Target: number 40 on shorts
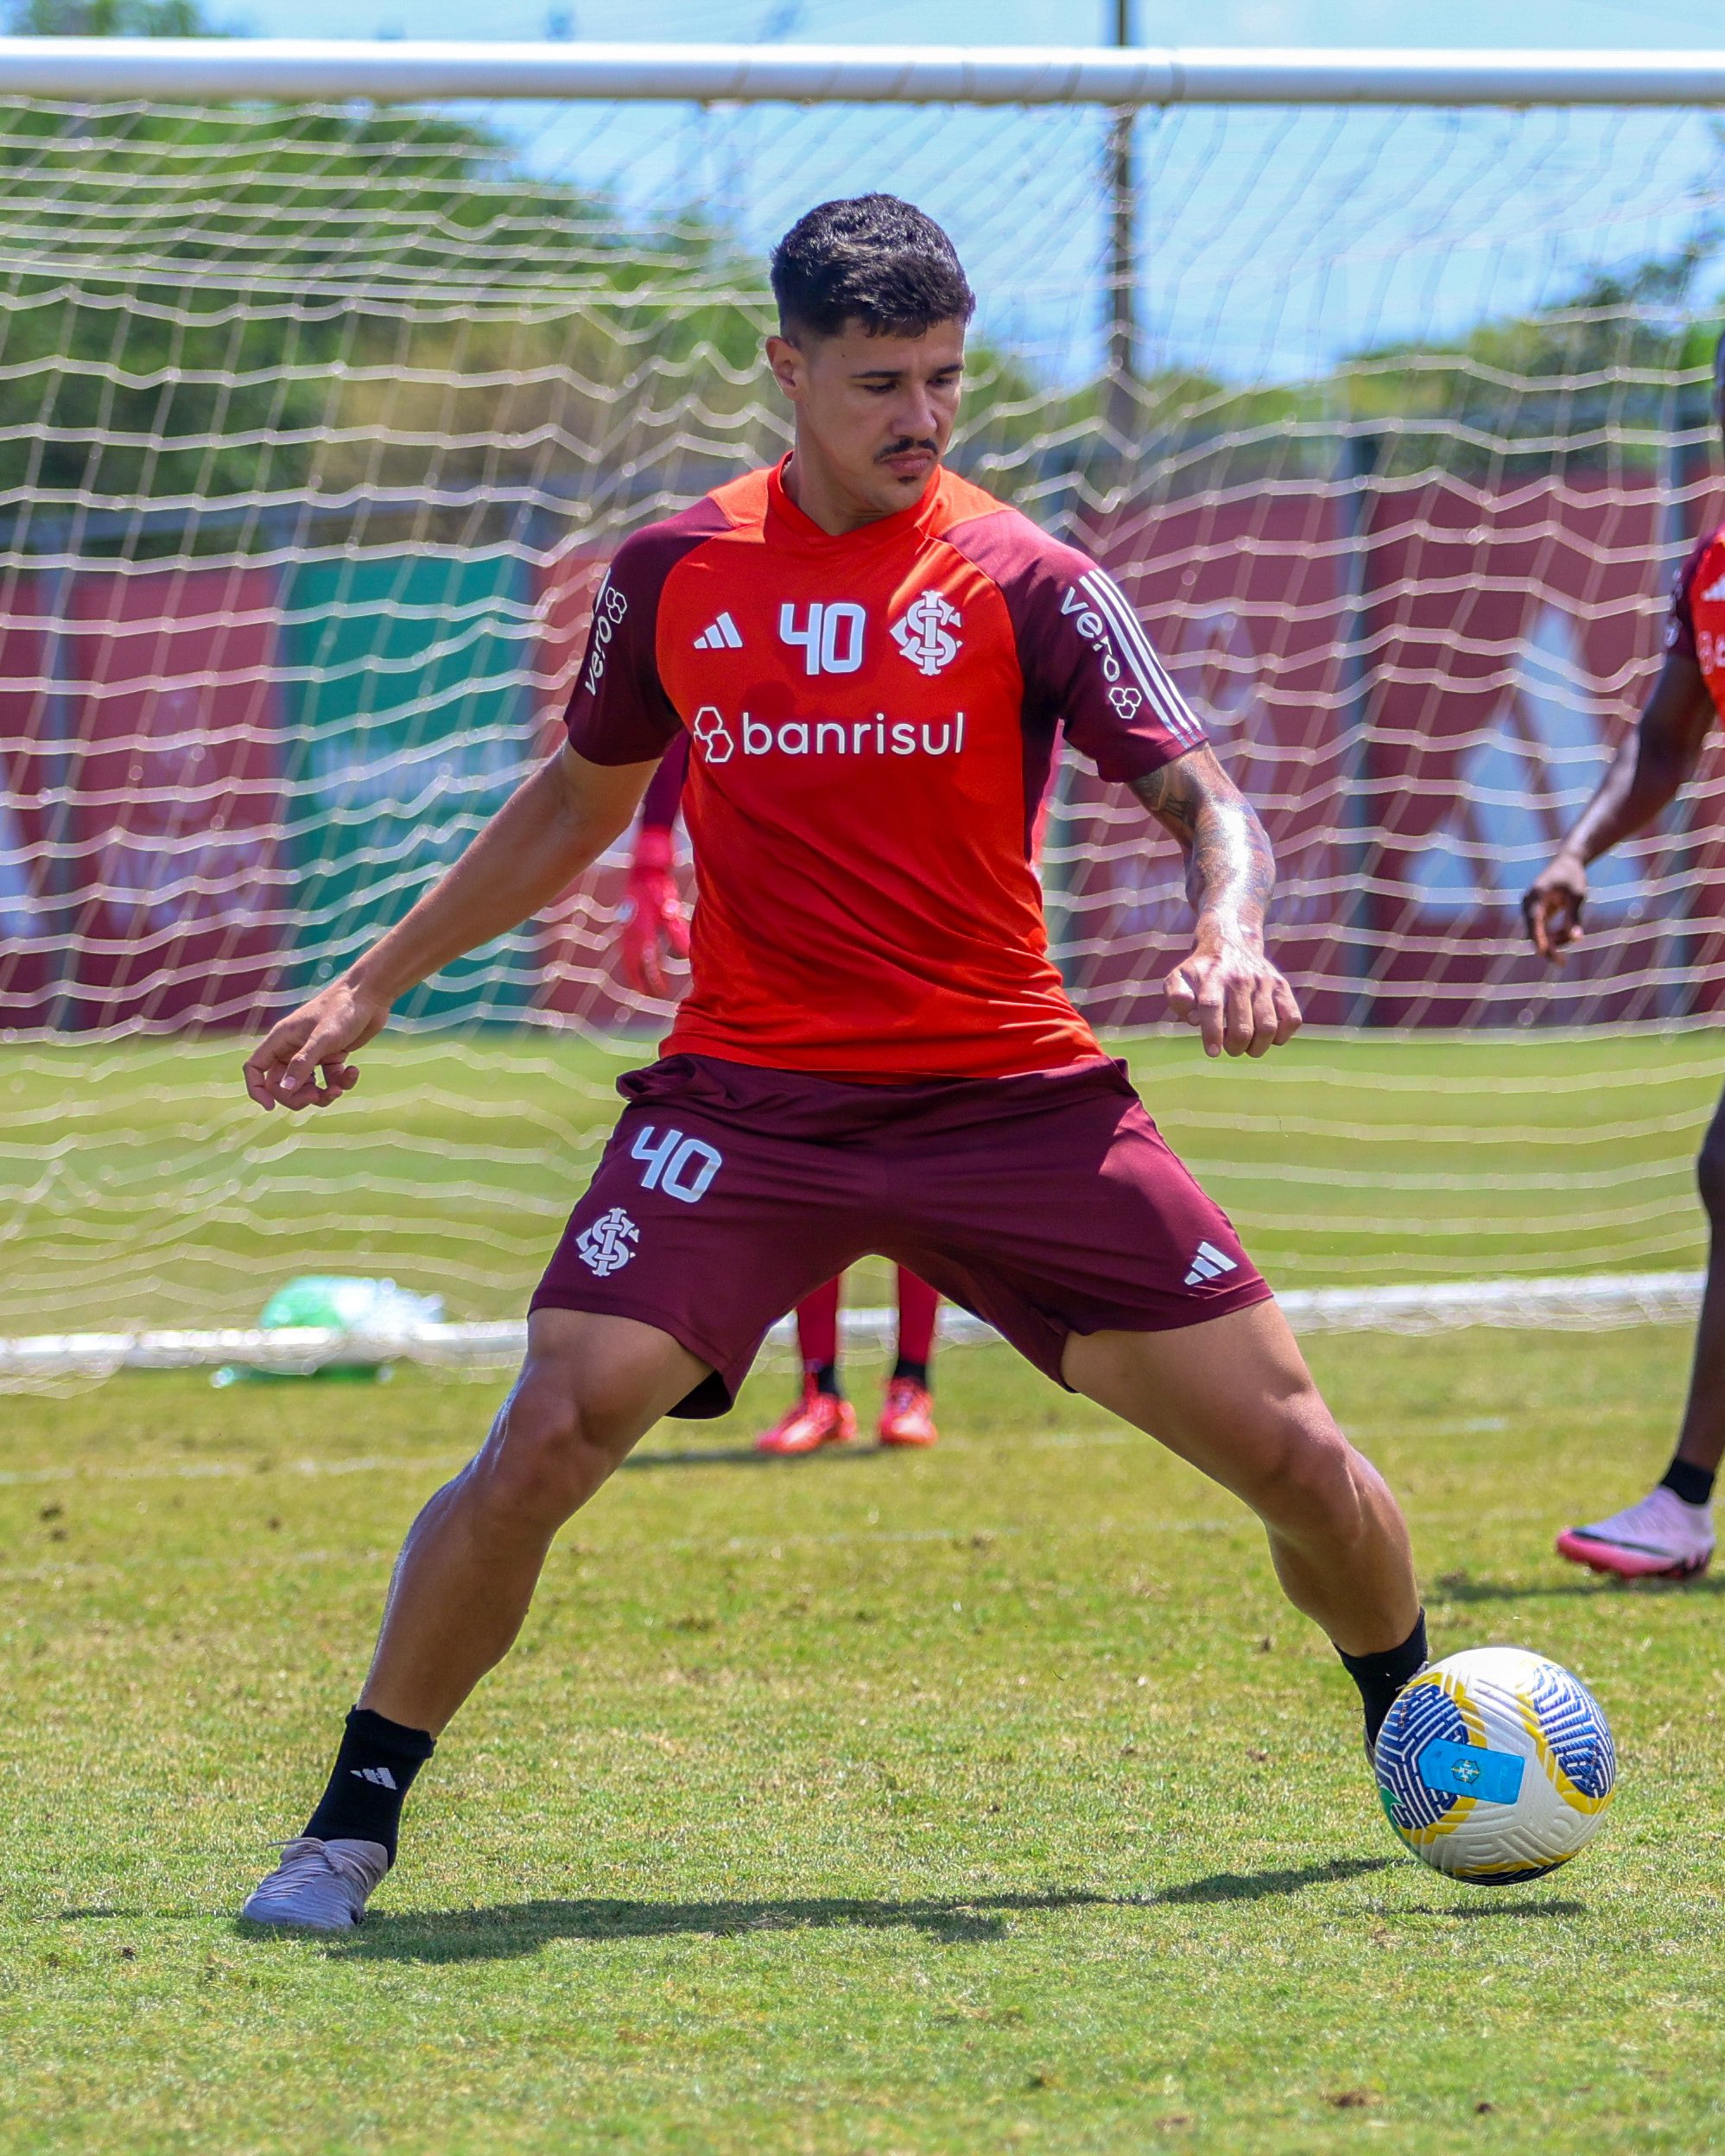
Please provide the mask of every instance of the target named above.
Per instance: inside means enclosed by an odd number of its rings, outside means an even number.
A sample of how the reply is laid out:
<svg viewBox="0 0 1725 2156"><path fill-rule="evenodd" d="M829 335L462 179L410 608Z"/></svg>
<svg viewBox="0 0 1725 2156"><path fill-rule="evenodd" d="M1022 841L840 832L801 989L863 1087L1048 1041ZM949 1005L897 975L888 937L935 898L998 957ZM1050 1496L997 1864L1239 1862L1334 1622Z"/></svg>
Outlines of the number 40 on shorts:
<svg viewBox="0 0 1725 2156"><path fill-rule="evenodd" d="M693 1204L707 1191L722 1164L721 1152L705 1141L672 1127L656 1141L656 1127L648 1124L637 1131L631 1148L631 1157L645 1164L640 1183L647 1190L659 1189L674 1198Z"/></svg>

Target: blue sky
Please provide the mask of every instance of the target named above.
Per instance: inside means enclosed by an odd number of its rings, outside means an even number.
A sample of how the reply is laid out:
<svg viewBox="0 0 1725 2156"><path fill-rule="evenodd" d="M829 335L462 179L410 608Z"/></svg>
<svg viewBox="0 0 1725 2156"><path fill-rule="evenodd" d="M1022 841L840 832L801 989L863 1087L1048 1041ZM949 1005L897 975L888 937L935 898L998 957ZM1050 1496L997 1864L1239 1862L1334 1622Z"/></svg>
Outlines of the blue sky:
<svg viewBox="0 0 1725 2156"><path fill-rule="evenodd" d="M1112 34L1113 0L238 0L211 10L263 35L332 36L411 34L415 36L518 39L542 36L551 15L573 16L576 35L593 39L752 40L768 34L818 41L1052 43L1100 41ZM1677 49L1706 41L1702 18L1681 10L1658 11L1639 0L1211 0L1202 10L1169 0L1135 0L1137 41L1148 43L1418 47L1430 45L1542 48L1578 45Z"/></svg>
<svg viewBox="0 0 1725 2156"><path fill-rule="evenodd" d="M1389 340L1453 337L1475 321L1563 298L1595 271L1672 247L1713 200L1722 157L1698 115L1206 111L1192 109L1140 118L1142 312L1148 357L1248 381L1310 376L1341 353ZM1094 112L941 114L913 110L696 111L686 108L506 107L493 113L538 171L612 192L635 222L701 204L760 251L809 200L879 186L913 196L950 225L984 297L984 321L1051 381L1083 378L1098 362L1105 201L1100 181L1104 117ZM212 16L260 35L540 38L558 18L581 40L1051 43L1100 41L1113 28L1108 0L208 0ZM1165 0L1135 0L1135 41L1223 45L1676 48L1697 43L1694 16L1617 0L1213 0L1202 10Z"/></svg>

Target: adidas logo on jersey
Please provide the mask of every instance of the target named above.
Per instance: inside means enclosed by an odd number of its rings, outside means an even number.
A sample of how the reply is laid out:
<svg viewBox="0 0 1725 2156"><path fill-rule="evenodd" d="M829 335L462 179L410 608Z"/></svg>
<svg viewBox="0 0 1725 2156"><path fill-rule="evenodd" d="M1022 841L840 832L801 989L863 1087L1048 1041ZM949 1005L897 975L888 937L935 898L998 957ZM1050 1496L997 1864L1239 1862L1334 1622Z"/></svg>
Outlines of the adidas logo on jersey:
<svg viewBox="0 0 1725 2156"><path fill-rule="evenodd" d="M1708 601L1715 601L1725 599L1725 576L1722 576L1706 589L1698 594L1701 599Z"/></svg>
<svg viewBox="0 0 1725 2156"><path fill-rule="evenodd" d="M726 611L721 612L714 622L694 639L694 648L701 650L740 650L743 646L743 639L731 615Z"/></svg>
<svg viewBox="0 0 1725 2156"><path fill-rule="evenodd" d="M1201 1241L1183 1283L1188 1288L1202 1284L1238 1269L1237 1262L1227 1256L1207 1240Z"/></svg>

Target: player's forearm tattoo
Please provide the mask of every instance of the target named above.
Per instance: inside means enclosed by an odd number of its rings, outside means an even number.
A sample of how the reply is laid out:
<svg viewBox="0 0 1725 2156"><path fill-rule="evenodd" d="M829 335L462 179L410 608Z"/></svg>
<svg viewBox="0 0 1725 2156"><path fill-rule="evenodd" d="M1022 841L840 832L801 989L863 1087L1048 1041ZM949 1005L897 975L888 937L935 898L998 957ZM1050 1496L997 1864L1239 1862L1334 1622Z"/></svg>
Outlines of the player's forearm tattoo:
<svg viewBox="0 0 1725 2156"><path fill-rule="evenodd" d="M1186 860L1186 888L1195 911L1200 916L1222 914L1252 933L1259 930L1275 879L1275 861L1268 837L1258 816L1208 750L1198 750L1132 783L1134 793L1180 847Z"/></svg>

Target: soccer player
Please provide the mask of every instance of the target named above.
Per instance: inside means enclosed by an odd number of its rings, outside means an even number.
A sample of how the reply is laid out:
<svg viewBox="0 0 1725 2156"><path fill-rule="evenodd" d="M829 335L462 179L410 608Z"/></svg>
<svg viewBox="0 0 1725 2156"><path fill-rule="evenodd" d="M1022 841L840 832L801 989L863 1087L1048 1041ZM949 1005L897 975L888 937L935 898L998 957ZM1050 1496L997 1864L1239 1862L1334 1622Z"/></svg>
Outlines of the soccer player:
<svg viewBox="0 0 1725 2156"><path fill-rule="evenodd" d="M1360 1690L1368 1741L1426 1649L1406 1532L1389 1489L1330 1419L1285 1322L1228 1222L1166 1147L1125 1075L1068 1000L1045 948L1030 826L1060 728L1183 848L1196 923L1192 949L1167 979L1170 1008L1198 1027L1206 1052L1262 1055L1296 1030L1298 1007L1262 945L1273 866L1262 827L1221 770L1119 589L1090 560L945 469L973 297L947 235L906 203L876 194L809 211L772 257L780 328L766 355L795 416L792 453L630 538L613 561L568 714L568 745L521 786L434 888L345 973L275 1027L246 1062L246 1086L260 1107L329 1107L357 1082L353 1058L411 985L549 904L627 826L669 741L691 739L687 812L700 881L689 988L658 1062L619 1081L625 1112L531 1302L526 1362L479 1454L419 1514L397 1561L371 1669L307 1827L244 1906L254 1919L337 1931L354 1922L395 1857L403 1799L446 1725L519 1632L551 1539L660 1417L723 1411L775 1317L866 1252L885 1254L993 1324L1042 1371L1154 1435L1257 1511L1287 1595L1330 1637Z"/></svg>
<svg viewBox="0 0 1725 2156"><path fill-rule="evenodd" d="M644 797L618 934L618 961L625 980L636 989L663 999L669 993L665 959L688 956L688 924L672 876L673 831L687 770L687 736L681 733L667 751ZM758 1451L792 1457L855 1439L856 1413L845 1396L839 1368L841 1282L836 1276L798 1303L796 1316L802 1379L802 1393L787 1411L756 1440ZM939 1297L907 1267L897 1267L898 1332L897 1360L887 1381L876 1435L883 1446L925 1449L937 1443L930 1378Z"/></svg>
<svg viewBox="0 0 1725 2156"><path fill-rule="evenodd" d="M775 1455L796 1455L855 1438L856 1412L844 1393L839 1367L841 1281L836 1277L799 1303L796 1314L802 1377L802 1394L777 1422L756 1438L757 1450ZM939 1442L933 1411L931 1367L939 1301L938 1293L902 1264L895 1271L898 1322L896 1360L885 1385L876 1436L884 1447L926 1449Z"/></svg>
<svg viewBox="0 0 1725 2156"><path fill-rule="evenodd" d="M1715 716L1725 709L1725 524L1703 536L1677 574L1666 623L1664 661L1637 725L1556 854L1524 896L1523 908L1532 940L1539 954L1557 965L1582 937L1589 864L1658 817L1693 774ZM1725 1450L1725 1098L1722 1100L1702 1145L1697 1164L1699 1189L1710 1230L1709 1259L1686 1404L1674 1455L1656 1487L1622 1512L1558 1535L1557 1550L1575 1563L1622 1577L1695 1578L1707 1570L1715 1545L1710 1505L1715 1474ZM1725 338L1715 358L1715 414L1725 429Z"/></svg>

